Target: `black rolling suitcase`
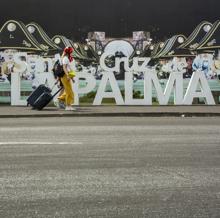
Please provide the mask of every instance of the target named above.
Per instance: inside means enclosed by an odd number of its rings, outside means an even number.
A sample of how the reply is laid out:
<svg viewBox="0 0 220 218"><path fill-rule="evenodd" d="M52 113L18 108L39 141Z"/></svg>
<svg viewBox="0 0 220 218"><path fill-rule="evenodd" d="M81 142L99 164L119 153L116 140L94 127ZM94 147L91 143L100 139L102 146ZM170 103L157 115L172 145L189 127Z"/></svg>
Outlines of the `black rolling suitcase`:
<svg viewBox="0 0 220 218"><path fill-rule="evenodd" d="M33 107L34 107L34 104L35 102L39 97L40 96L44 93L46 92L50 93L51 91L51 89L46 86L42 84L43 85L38 86L31 94L28 98L27 100L27 104L29 107L29 105Z"/></svg>
<svg viewBox="0 0 220 218"><path fill-rule="evenodd" d="M49 92L47 91L43 92L36 100L34 103L33 108L39 110L41 110L49 104L52 99L64 88L60 88L54 95L52 95L50 90Z"/></svg>

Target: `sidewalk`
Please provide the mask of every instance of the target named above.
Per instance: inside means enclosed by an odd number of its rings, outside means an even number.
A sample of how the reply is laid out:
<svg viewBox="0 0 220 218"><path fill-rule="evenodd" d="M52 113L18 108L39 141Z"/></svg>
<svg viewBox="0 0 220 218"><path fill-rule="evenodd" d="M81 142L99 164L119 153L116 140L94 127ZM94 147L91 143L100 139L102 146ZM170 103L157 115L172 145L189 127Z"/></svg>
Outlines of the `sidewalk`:
<svg viewBox="0 0 220 218"><path fill-rule="evenodd" d="M160 117L164 116L183 117L190 117L194 116L205 117L205 116L220 117L220 106L207 106L203 105L195 106L80 106L76 107L77 111L68 111L60 110L55 107L48 107L41 111L33 110L29 107L17 107L6 105L0 105L0 118L11 118L34 117L90 117L113 116L111 117L118 116L123 116L152 117Z"/></svg>

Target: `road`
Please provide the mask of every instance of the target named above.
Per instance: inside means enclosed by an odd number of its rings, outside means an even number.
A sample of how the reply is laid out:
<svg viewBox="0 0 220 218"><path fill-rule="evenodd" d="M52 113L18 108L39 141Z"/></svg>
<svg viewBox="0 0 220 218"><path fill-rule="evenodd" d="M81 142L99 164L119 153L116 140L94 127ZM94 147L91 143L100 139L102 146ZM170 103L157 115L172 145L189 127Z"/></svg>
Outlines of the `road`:
<svg viewBox="0 0 220 218"><path fill-rule="evenodd" d="M220 118L129 118L123 117L111 118L68 118L54 118L0 119L0 218L53 217L108 217L112 218L117 217L200 217L220 217Z"/></svg>

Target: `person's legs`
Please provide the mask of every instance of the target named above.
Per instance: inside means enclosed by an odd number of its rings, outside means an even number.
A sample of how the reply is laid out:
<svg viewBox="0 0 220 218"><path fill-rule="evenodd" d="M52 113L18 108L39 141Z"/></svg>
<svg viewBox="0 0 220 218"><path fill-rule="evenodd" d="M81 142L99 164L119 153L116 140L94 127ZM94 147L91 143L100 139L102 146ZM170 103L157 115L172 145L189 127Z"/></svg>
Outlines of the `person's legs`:
<svg viewBox="0 0 220 218"><path fill-rule="evenodd" d="M63 88L60 92L58 97L55 101L54 99L54 105L59 108L61 109L65 109L66 105L65 104L65 96L66 96L65 92L64 87L62 83L61 78L59 80L59 86L57 87L61 88L61 87Z"/></svg>
<svg viewBox="0 0 220 218"><path fill-rule="evenodd" d="M64 89L58 98L59 101L61 101L65 102L66 98L66 95L65 86Z"/></svg>
<svg viewBox="0 0 220 218"><path fill-rule="evenodd" d="M65 103L67 107L71 107L72 103L73 105L74 99L74 95L72 89L72 85L70 80L68 80L66 75L64 75L61 79L62 82L64 87L64 93L60 96L58 98L59 100L64 101L65 101Z"/></svg>
<svg viewBox="0 0 220 218"><path fill-rule="evenodd" d="M58 97L55 101L54 99L54 105L59 108L61 109L65 109L66 108L65 101L59 100L59 99Z"/></svg>
<svg viewBox="0 0 220 218"><path fill-rule="evenodd" d="M72 88L71 81L68 81L68 84L66 92L66 104L67 106L71 106L74 102L74 94L72 90Z"/></svg>

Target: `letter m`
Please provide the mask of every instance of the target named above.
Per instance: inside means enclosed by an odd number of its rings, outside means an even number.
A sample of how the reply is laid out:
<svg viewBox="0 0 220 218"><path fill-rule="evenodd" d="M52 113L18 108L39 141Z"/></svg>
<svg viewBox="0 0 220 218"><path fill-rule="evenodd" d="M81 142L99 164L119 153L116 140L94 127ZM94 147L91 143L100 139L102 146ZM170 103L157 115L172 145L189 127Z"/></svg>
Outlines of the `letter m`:
<svg viewBox="0 0 220 218"><path fill-rule="evenodd" d="M163 90L160 83L156 73L155 71L150 71L145 73L145 83L146 85L145 94L147 97L147 104L151 105L152 103L152 99L153 85L156 91L158 100L160 105L167 105L169 101L172 91L174 91L174 104L177 105L182 105L183 101L183 74L181 73L172 72L170 75L164 91Z"/></svg>

